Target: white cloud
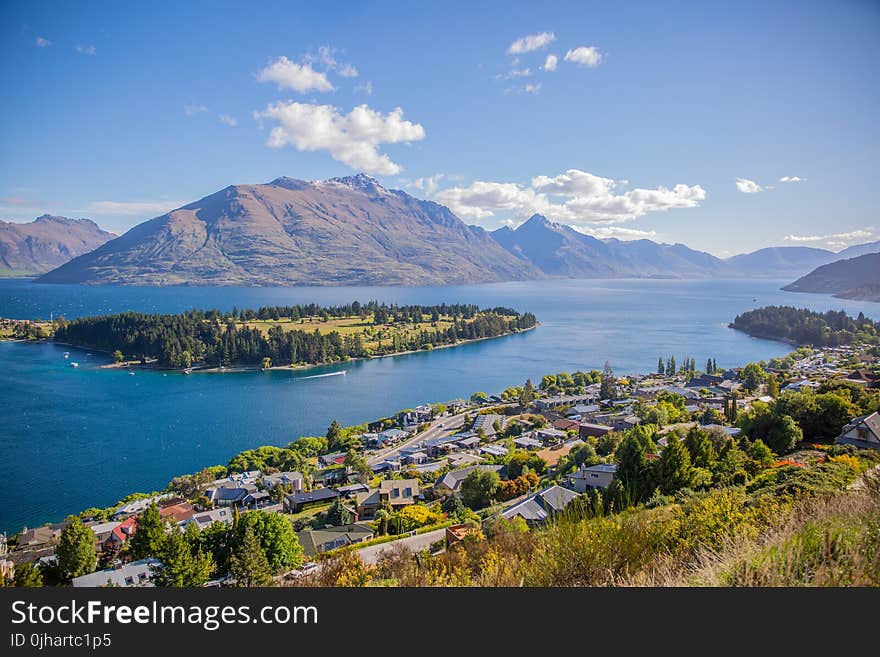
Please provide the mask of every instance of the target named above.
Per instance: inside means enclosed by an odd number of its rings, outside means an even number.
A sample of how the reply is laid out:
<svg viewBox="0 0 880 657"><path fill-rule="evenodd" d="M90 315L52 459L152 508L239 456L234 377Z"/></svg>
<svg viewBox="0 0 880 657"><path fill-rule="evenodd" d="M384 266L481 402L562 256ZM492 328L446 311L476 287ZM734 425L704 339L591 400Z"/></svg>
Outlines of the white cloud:
<svg viewBox="0 0 880 657"><path fill-rule="evenodd" d="M617 238L624 240L651 239L657 237L657 232L653 230L642 230L616 226L583 227L573 226L573 228L579 232L601 239Z"/></svg>
<svg viewBox="0 0 880 657"><path fill-rule="evenodd" d="M346 78L355 77L359 75L358 69L351 64L338 61L336 57L340 50L327 44L319 47L317 56L309 54L302 58L307 63L317 62L327 71L334 71L341 76Z"/></svg>
<svg viewBox="0 0 880 657"><path fill-rule="evenodd" d="M538 34L530 35L518 39L511 44L507 50L507 54L514 55L526 53L545 48L556 39L554 32L543 32Z"/></svg>
<svg viewBox="0 0 880 657"><path fill-rule="evenodd" d="M327 151L333 158L365 173L384 175L398 174L403 169L385 154L378 151L379 145L387 143L405 143L424 139L426 130L420 125L403 119L403 110L399 107L384 115L364 104L356 107L347 114L343 114L335 106L310 104L289 101L270 104L264 111L254 113L254 119L271 119L279 122L271 131L266 144L272 148L281 148L289 144L300 151Z"/></svg>
<svg viewBox="0 0 880 657"><path fill-rule="evenodd" d="M93 45L81 46L83 45L76 45L76 51L82 54L89 55L96 55L96 47Z"/></svg>
<svg viewBox="0 0 880 657"><path fill-rule="evenodd" d="M184 114L189 117L201 113L208 112L208 108L204 105L192 103L184 105Z"/></svg>
<svg viewBox="0 0 880 657"><path fill-rule="evenodd" d="M423 193L426 198L431 198L439 188L442 180L447 178L446 174L439 173L426 177L421 177L411 181L404 182L404 187L417 190Z"/></svg>
<svg viewBox="0 0 880 657"><path fill-rule="evenodd" d="M455 212L464 217L480 219L495 216L496 211L511 212L515 217L525 218L537 212L553 220L575 225L615 224L633 220L649 212L665 211L670 209L695 207L706 198L706 191L698 185L677 184L670 189L662 186L652 189L639 188L616 194L617 181L574 169L554 177L540 176L533 178L529 186L512 183L477 181L466 187L456 187L445 189L436 194L436 200L447 205Z"/></svg>
<svg viewBox="0 0 880 657"><path fill-rule="evenodd" d="M846 232L822 235L801 235L791 234L784 237L784 241L796 243L823 243L828 246L838 248L843 248L851 244L867 241L874 237L874 233L873 228L870 227Z"/></svg>
<svg viewBox="0 0 880 657"><path fill-rule="evenodd" d="M333 91L334 87L323 72L316 71L312 68L310 63L298 64L290 60L285 56L281 56L269 64L257 74L257 80L261 82L273 82L277 84L279 89L291 89L300 93L304 93L312 91L325 92Z"/></svg>
<svg viewBox="0 0 880 657"><path fill-rule="evenodd" d="M764 188L755 181L743 178L737 178L736 182L736 186L739 191L743 193L758 193L764 191Z"/></svg>
<svg viewBox="0 0 880 657"><path fill-rule="evenodd" d="M536 83L529 83L524 86L521 91L524 93L535 94L539 94L542 87L541 81Z"/></svg>
<svg viewBox="0 0 880 657"><path fill-rule="evenodd" d="M806 179L796 176L785 176L781 178L780 177L779 182L785 183L794 182L801 182Z"/></svg>
<svg viewBox="0 0 880 657"><path fill-rule="evenodd" d="M373 86L371 81L366 81L366 82L359 84L354 87L354 92L357 93L361 92L367 95L372 95L373 91Z"/></svg>
<svg viewBox="0 0 880 657"><path fill-rule="evenodd" d="M187 203L182 201L112 201L107 200L93 202L88 205L87 212L98 215L148 216L156 216L178 208Z"/></svg>
<svg viewBox="0 0 880 657"><path fill-rule="evenodd" d="M357 77L359 73L357 69L353 65L345 64L340 67L337 71L340 76L348 78Z"/></svg>
<svg viewBox="0 0 880 657"><path fill-rule="evenodd" d="M512 69L506 73L496 75L496 79L514 79L520 77L527 77L532 75L532 71L528 67L523 69Z"/></svg>
<svg viewBox="0 0 880 657"><path fill-rule="evenodd" d="M237 126L237 119L236 119L230 115L226 114L218 114L218 120L222 123L228 126L233 127Z"/></svg>
<svg viewBox="0 0 880 657"><path fill-rule="evenodd" d="M553 54L549 54L546 58L543 66L543 70L551 72L557 70L558 61L558 57Z"/></svg>
<svg viewBox="0 0 880 657"><path fill-rule="evenodd" d="M581 66L585 66L593 68L599 66L603 58L603 54L596 48L592 46L582 46L577 48L568 50L564 58L565 61L572 62Z"/></svg>
<svg viewBox="0 0 880 657"><path fill-rule="evenodd" d="M45 38L38 36L35 39L35 43L38 47L43 48L50 46L52 42Z"/></svg>

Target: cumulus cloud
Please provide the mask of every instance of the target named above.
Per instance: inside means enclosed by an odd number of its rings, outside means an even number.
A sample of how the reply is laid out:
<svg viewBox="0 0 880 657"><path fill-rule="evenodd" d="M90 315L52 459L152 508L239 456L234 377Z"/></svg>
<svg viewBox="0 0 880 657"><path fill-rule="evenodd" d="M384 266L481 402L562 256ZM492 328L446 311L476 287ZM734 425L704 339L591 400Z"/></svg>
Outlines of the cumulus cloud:
<svg viewBox="0 0 880 657"><path fill-rule="evenodd" d="M369 96L373 94L373 86L371 81L366 81L366 82L356 85L353 90L356 93L364 93Z"/></svg>
<svg viewBox="0 0 880 657"><path fill-rule="evenodd" d="M752 180L743 178L737 178L736 183L735 183L738 190L743 193L758 193L764 191L764 188L756 182Z"/></svg>
<svg viewBox="0 0 880 657"><path fill-rule="evenodd" d="M43 48L50 46L52 42L45 38L38 36L35 39L35 43L38 47Z"/></svg>
<svg viewBox="0 0 880 657"><path fill-rule="evenodd" d="M160 215L180 207L186 203L182 201L117 201L106 200L93 202L88 205L87 212L98 215L148 216Z"/></svg>
<svg viewBox="0 0 880 657"><path fill-rule="evenodd" d="M218 120L225 125L231 127L235 127L238 123L236 119L230 115L226 114L218 114Z"/></svg>
<svg viewBox="0 0 880 657"><path fill-rule="evenodd" d="M83 45L76 45L76 51L81 54L90 55L96 55L96 47L93 45L81 46Z"/></svg>
<svg viewBox="0 0 880 657"><path fill-rule="evenodd" d="M553 54L549 54L546 58L543 66L543 70L551 72L557 70L558 61L558 57Z"/></svg>
<svg viewBox="0 0 880 657"><path fill-rule="evenodd" d="M578 65L593 68L599 66L603 58L602 53L596 48L592 46L583 46L568 50L564 57L565 61L574 63Z"/></svg>
<svg viewBox="0 0 880 657"><path fill-rule="evenodd" d="M616 181L576 169L572 169L556 176L536 176L527 187L516 183L476 181L467 187L456 187L445 189L436 194L436 200L449 206L454 212L468 218L483 219L495 216L498 211L511 212L515 217L524 218L537 212L553 220L576 225L614 224L633 220L649 212L665 211L670 209L695 207L706 198L706 191L699 185L677 184L671 188L661 187L650 189L637 188L618 194Z"/></svg>
<svg viewBox="0 0 880 657"><path fill-rule="evenodd" d="M806 180L802 178L797 176L784 176L779 179L779 182L785 183L796 182L801 182Z"/></svg>
<svg viewBox="0 0 880 657"><path fill-rule="evenodd" d="M512 43L507 50L507 54L512 55L522 54L545 48L550 44L556 40L554 32L543 32L532 35L528 35L517 40Z"/></svg>
<svg viewBox="0 0 880 657"><path fill-rule="evenodd" d="M204 105L192 103L184 105L184 114L189 117L201 113L208 112L208 108Z"/></svg>
<svg viewBox="0 0 880 657"><path fill-rule="evenodd" d="M385 154L379 152L379 146L383 144L412 142L424 139L425 131L421 125L403 119L403 110L399 107L384 115L364 104L356 107L346 115L334 106L302 103L288 101L269 104L265 110L254 113L254 119L270 119L278 123L270 132L267 145L272 148L280 148L289 145L300 151L327 151L334 159L366 173L382 175L395 175L403 169Z"/></svg>
<svg viewBox="0 0 880 657"><path fill-rule="evenodd" d="M270 63L263 69L257 73L257 80L261 82L274 82L281 89L290 89L302 93L313 91L324 92L334 91L334 87L327 78L325 73L314 70L310 63L299 64L290 60L285 56L281 56Z"/></svg>
<svg viewBox="0 0 880 657"><path fill-rule="evenodd" d="M784 237L784 241L795 243L823 243L831 247L845 247L851 244L866 241L874 237L874 229L869 227L846 232L832 234L818 235L801 235L791 234Z"/></svg>

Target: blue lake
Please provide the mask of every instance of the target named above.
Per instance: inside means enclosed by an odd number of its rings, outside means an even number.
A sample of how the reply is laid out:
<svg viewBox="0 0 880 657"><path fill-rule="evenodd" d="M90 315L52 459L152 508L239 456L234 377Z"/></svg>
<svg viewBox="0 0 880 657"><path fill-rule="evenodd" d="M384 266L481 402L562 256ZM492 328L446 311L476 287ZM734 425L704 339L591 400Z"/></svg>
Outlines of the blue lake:
<svg viewBox="0 0 880 657"><path fill-rule="evenodd" d="M653 371L659 355L694 356L700 368L710 356L722 367L783 355L790 350L787 345L748 337L726 327L736 314L761 305L784 304L821 310L840 309L880 318L880 304L780 292L782 280L567 280L420 288L386 287L309 288L94 287L39 285L26 281L0 280L0 317L26 318L73 317L126 311L175 312L197 307L226 309L313 302L327 305L355 300L406 303L465 302L486 306L506 306L535 313L542 324L532 332L432 352L357 362L306 371L185 375L96 369L107 357L49 344L0 343L0 444L4 466L0 486L0 532L57 520L91 506L107 506L130 492L162 489L172 477L225 461L241 450L265 444L283 445L301 435L323 434L333 418L346 425L371 420L420 403L466 397L478 389L491 393L549 372L600 369L607 359L619 374ZM70 368L62 355L66 349L81 367ZM344 369L347 376L305 378Z"/></svg>

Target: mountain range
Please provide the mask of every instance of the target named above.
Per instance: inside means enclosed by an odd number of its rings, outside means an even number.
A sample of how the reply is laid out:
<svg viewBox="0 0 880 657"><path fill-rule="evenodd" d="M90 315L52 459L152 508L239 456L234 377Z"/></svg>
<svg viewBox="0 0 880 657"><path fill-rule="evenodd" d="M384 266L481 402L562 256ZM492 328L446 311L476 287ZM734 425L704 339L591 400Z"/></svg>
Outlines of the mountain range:
<svg viewBox="0 0 880 657"><path fill-rule="evenodd" d="M26 224L0 221L0 275L9 276L25 276L47 272L77 256L87 253L117 236L103 230L89 219L73 219L57 216L43 215Z"/></svg>
<svg viewBox="0 0 880 657"><path fill-rule="evenodd" d="M426 285L540 278L540 270L508 253L483 230L470 228L443 205L417 199L401 191L390 191L363 174L313 183L284 177L266 184L230 186L195 202L134 227L123 236L69 262L38 279L44 282L163 285L184 284L242 285Z"/></svg>
<svg viewBox="0 0 880 657"><path fill-rule="evenodd" d="M840 260L820 267L783 288L786 291L828 294L841 298L880 302L880 253L869 253L858 257Z"/></svg>
<svg viewBox="0 0 880 657"><path fill-rule="evenodd" d="M565 277L761 277L794 278L835 260L880 250L880 242L852 247L839 253L808 247L775 247L725 259L678 244L664 244L645 239L632 241L595 238L536 214L515 229L504 227L490 233L479 227L467 225L443 205L409 196L406 192L386 189L374 179L362 174L313 182L282 177L265 184L230 186L195 202L148 221L43 275L38 281L57 283L168 285L433 285Z"/></svg>

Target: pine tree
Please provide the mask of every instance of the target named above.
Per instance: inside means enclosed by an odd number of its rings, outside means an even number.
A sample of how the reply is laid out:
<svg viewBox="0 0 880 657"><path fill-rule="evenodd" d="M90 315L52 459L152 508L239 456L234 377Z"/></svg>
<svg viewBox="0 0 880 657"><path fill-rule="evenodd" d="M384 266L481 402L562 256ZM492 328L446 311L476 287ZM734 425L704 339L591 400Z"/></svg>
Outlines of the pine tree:
<svg viewBox="0 0 880 657"><path fill-rule="evenodd" d="M529 377L526 381L523 387L523 390L519 401L521 407L526 408L535 399L534 387Z"/></svg>
<svg viewBox="0 0 880 657"><path fill-rule="evenodd" d="M668 438L667 445L663 450L660 458L657 462L657 482L662 494L670 495L681 489L691 485L693 473L689 452L675 434L671 433Z"/></svg>
<svg viewBox="0 0 880 657"><path fill-rule="evenodd" d="M712 371L713 373L717 373L718 371L717 363L715 359L713 357L712 362Z"/></svg>
<svg viewBox="0 0 880 657"><path fill-rule="evenodd" d="M665 369L664 362L662 356L658 358L658 368L657 372L661 375L665 374Z"/></svg>
<svg viewBox="0 0 880 657"><path fill-rule="evenodd" d="M160 550L162 541L165 535L165 524L159 512L157 505L153 502L137 519L137 529L129 544L129 550L133 559L137 560L156 556Z"/></svg>
<svg viewBox="0 0 880 657"><path fill-rule="evenodd" d="M328 442L328 450L332 452L336 450L339 446L341 434L341 428L337 420L334 419L328 429L326 435Z"/></svg>
<svg viewBox="0 0 880 657"><path fill-rule="evenodd" d="M261 587L270 585L272 580L270 567L267 557L256 536L252 527L247 526L245 530L240 544L234 552L230 561L230 572L238 587Z"/></svg>
<svg viewBox="0 0 880 657"><path fill-rule="evenodd" d="M65 579L77 577L93 572L97 564L97 555L95 547L96 539L94 532L83 524L81 520L75 517L62 531L56 553L59 574Z"/></svg>
<svg viewBox="0 0 880 657"><path fill-rule="evenodd" d="M713 373L712 366L712 362L710 357L708 360L707 358L706 368L705 370L707 374L711 374Z"/></svg>
<svg viewBox="0 0 880 657"><path fill-rule="evenodd" d="M603 372L600 387L600 398L605 400L614 399L616 396L616 380L614 376L609 362L606 361Z"/></svg>

